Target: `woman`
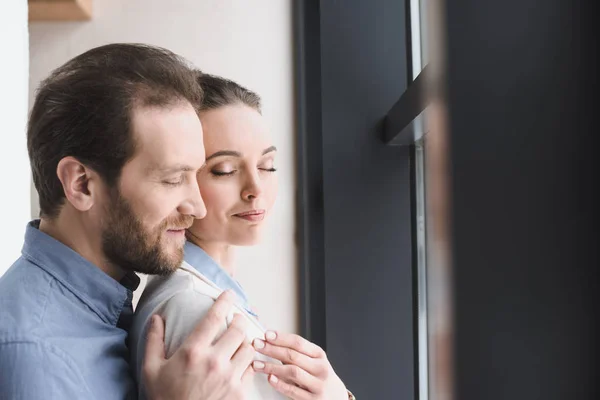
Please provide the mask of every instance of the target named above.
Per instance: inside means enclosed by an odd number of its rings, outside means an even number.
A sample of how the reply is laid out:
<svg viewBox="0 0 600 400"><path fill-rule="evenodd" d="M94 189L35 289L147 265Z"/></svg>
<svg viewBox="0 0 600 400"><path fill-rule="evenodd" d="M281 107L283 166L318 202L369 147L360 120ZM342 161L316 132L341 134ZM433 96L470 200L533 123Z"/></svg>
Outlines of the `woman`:
<svg viewBox="0 0 600 400"><path fill-rule="evenodd" d="M254 93L229 80L205 74L198 77L205 94L199 115L203 126L206 155L206 165L198 175L198 182L207 210L206 218L197 220L188 231L183 265L173 276L151 278L137 308L151 305L161 313L165 320L165 344L168 357L174 352L202 318L220 293L225 290L233 290L237 295L237 313L243 316L247 323L246 334L258 353L252 365L256 373L246 395L251 399L282 399L284 394L293 399L313 399L344 400L352 397L327 360L325 353L319 347L296 335L264 330L249 305L245 292L235 280L230 255L231 247L253 245L258 242L263 225L275 200L277 192L277 176L275 166L276 150L270 139L261 114L260 98Z"/></svg>

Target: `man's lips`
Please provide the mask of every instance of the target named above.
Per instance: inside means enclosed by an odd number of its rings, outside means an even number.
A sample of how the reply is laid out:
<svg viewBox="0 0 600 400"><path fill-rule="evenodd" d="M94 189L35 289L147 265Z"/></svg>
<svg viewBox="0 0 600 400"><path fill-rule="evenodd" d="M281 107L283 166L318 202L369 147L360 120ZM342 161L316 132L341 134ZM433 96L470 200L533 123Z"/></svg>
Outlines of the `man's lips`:
<svg viewBox="0 0 600 400"><path fill-rule="evenodd" d="M234 217L244 219L248 221L255 222L262 221L264 218L265 214L265 210L252 210L244 212L235 214L234 213Z"/></svg>
<svg viewBox="0 0 600 400"><path fill-rule="evenodd" d="M167 229L167 233L173 234L177 234L177 235L181 234L185 234L186 229L188 229L191 225L191 224L189 225L177 227L174 227Z"/></svg>
<svg viewBox="0 0 600 400"><path fill-rule="evenodd" d="M185 229L169 229L168 231L167 229L167 234L181 236L179 235L184 236L186 231Z"/></svg>

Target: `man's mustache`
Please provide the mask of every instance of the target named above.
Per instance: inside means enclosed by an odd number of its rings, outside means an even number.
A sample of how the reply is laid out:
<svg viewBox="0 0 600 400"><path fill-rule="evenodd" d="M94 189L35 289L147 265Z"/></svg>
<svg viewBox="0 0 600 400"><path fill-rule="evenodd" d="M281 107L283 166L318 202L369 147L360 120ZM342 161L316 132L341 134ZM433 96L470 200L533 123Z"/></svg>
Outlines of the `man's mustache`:
<svg viewBox="0 0 600 400"><path fill-rule="evenodd" d="M166 229L180 230L181 229L187 229L192 226L195 217L184 215L181 216L173 219L167 220L164 222L163 227Z"/></svg>

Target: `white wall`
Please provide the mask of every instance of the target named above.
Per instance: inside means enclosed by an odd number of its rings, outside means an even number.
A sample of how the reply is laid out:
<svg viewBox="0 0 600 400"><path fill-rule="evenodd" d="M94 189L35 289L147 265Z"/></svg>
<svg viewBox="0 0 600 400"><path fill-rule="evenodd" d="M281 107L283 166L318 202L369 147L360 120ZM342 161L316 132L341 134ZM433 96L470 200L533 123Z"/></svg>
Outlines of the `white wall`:
<svg viewBox="0 0 600 400"><path fill-rule="evenodd" d="M0 111L2 127L2 141L0 147L0 189L3 214L0 241L2 248L0 252L0 276L4 273L18 257L22 246L25 227L29 220L30 208L30 170L26 146L26 127L28 107L27 103L28 89L28 41L27 18L27 0L19 0L2 3L0 14L0 47L5 57L0 64L0 85L2 92L0 99Z"/></svg>
<svg viewBox="0 0 600 400"><path fill-rule="evenodd" d="M54 68L87 49L110 42L140 42L163 46L187 58L203 70L230 78L258 92L264 99L264 114L271 126L279 153L280 194L263 244L257 247L240 249L237 256L238 277L260 314L261 320L266 326L293 332L297 331L298 302L297 297L296 250L294 240L294 193L295 189L292 43L292 19L291 0L221 0L215 1L187 0L94 0L94 16L92 21L72 23L33 23L30 27L30 101L39 82ZM32 214L37 215L37 198L33 199Z"/></svg>

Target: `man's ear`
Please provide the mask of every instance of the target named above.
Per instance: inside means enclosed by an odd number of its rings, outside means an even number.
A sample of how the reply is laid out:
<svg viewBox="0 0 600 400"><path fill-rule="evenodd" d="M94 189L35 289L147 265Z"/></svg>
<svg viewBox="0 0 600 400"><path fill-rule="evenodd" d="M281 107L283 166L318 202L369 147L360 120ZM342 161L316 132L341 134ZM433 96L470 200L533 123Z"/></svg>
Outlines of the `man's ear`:
<svg viewBox="0 0 600 400"><path fill-rule="evenodd" d="M98 199L101 189L101 180L98 174L90 168L82 163L74 157L69 156L60 160L57 167L57 175L62 184L66 199L74 208L80 211L89 211Z"/></svg>

